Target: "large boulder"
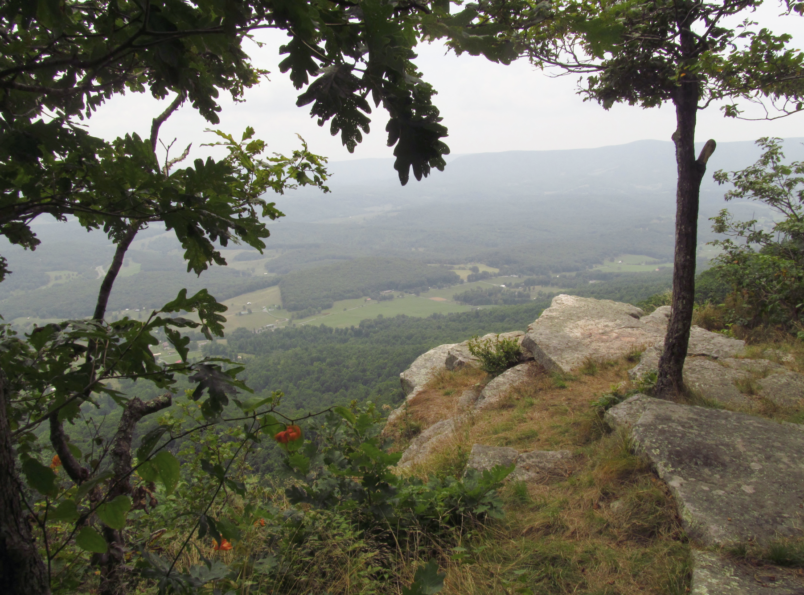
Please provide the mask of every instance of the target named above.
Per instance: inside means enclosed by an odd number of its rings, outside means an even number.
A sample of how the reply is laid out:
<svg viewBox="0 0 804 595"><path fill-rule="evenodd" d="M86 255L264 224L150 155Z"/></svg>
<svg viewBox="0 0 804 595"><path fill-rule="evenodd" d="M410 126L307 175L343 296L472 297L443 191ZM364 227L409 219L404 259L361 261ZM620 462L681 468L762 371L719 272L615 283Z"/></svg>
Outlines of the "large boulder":
<svg viewBox="0 0 804 595"><path fill-rule="evenodd" d="M553 297L550 308L546 309L538 319L528 327L528 331L522 342L522 348L530 351L536 360L550 372L568 373L581 367L587 360L602 361L614 360L634 350L640 350L653 345L663 338L666 315L649 316L646 322L641 321L645 312L633 305L611 301L565 295Z"/></svg>
<svg viewBox="0 0 804 595"><path fill-rule="evenodd" d="M781 537L801 537L804 518L804 463L801 458L804 447L804 427L728 411L681 405L637 395L608 411L605 421L630 433L636 451L648 458L675 497L683 522L690 536L706 545L727 545L752 541L762 544Z"/></svg>

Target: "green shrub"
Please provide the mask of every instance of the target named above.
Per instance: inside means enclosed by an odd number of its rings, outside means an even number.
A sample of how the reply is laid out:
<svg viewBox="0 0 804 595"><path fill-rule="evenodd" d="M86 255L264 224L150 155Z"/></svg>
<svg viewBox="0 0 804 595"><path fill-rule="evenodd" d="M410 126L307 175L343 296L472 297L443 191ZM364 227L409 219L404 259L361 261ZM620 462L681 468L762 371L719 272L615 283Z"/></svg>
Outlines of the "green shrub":
<svg viewBox="0 0 804 595"><path fill-rule="evenodd" d="M518 362L521 351L517 339L502 338L498 335L493 339L490 338L485 340L475 337L468 342L468 346L470 353L481 361L481 368L491 376L497 376Z"/></svg>

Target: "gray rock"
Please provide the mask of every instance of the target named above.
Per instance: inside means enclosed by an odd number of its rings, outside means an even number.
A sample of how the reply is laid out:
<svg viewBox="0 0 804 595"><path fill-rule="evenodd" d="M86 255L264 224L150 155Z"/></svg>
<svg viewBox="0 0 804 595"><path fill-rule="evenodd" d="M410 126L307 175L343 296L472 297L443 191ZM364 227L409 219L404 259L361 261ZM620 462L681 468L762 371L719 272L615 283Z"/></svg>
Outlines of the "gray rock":
<svg viewBox="0 0 804 595"><path fill-rule="evenodd" d="M688 352L688 359L697 356L718 359L730 359L739 354L745 347L744 341L734 339L693 326L691 330ZM632 380L637 380L651 371L656 371L663 348L663 336L660 341L644 350L638 364L627 373ZM685 371L691 360L687 359L685 363ZM643 317L642 322L650 317Z"/></svg>
<svg viewBox="0 0 804 595"><path fill-rule="evenodd" d="M783 366L767 360L740 359L729 357L713 360L714 355L704 358L690 355L685 361L683 373L684 382L686 386L707 399L731 407L746 407L754 403L751 395L742 392L737 384L754 380L759 395L783 407L800 407L804 398L804 376L787 370ZM629 376L633 381L637 381L649 372L657 370L660 353L660 347L653 347L644 352L638 365L629 371ZM723 355L734 352L740 346L714 340L707 343L712 353ZM704 343L698 343L699 349Z"/></svg>
<svg viewBox="0 0 804 595"><path fill-rule="evenodd" d="M643 402L644 410L630 430L636 450L648 458L674 495L683 522L690 536L707 545L742 543L752 539L761 544L780 537L801 535L804 494L804 463L800 455L804 448L804 427L796 424L781 423L740 413L680 405L655 399ZM628 400L612 409L610 419L631 419L635 416L615 411L621 407L635 407Z"/></svg>
<svg viewBox="0 0 804 595"><path fill-rule="evenodd" d="M794 372L785 370L770 375L757 381L759 386L761 395L778 405L785 407L801 407L804 399L804 376Z"/></svg>
<svg viewBox="0 0 804 595"><path fill-rule="evenodd" d="M446 359L449 354L449 350L457 344L445 344L434 348L421 355L413 362L409 368L400 374L400 378L403 390L409 399L415 391L420 388L428 382L440 371L446 369Z"/></svg>
<svg viewBox="0 0 804 595"><path fill-rule="evenodd" d="M475 469L482 472L491 469L496 466L508 466L516 463L519 453L515 449L507 447L498 447L475 444L472 448L466 467L468 469Z"/></svg>
<svg viewBox="0 0 804 595"><path fill-rule="evenodd" d="M475 405L475 410L480 411L496 404L500 401L514 388L529 381L531 378L532 363L524 363L508 369L488 383L482 391Z"/></svg>
<svg viewBox="0 0 804 595"><path fill-rule="evenodd" d="M749 570L739 566L727 558L716 553L699 551L693 551L692 595L804 595L804 581L788 570L770 567Z"/></svg>
<svg viewBox="0 0 804 595"><path fill-rule="evenodd" d="M472 410L480 397L482 390L481 385L476 385L464 390L458 400L457 406L458 410L464 412Z"/></svg>
<svg viewBox="0 0 804 595"><path fill-rule="evenodd" d="M403 468L422 461L433 453L437 446L444 440L452 436L455 431L462 421L462 418L458 417L440 421L429 428L413 439L408 447L404 452L397 465L398 468Z"/></svg>
<svg viewBox="0 0 804 595"><path fill-rule="evenodd" d="M641 317L640 320L644 325L657 327L662 333L665 332L671 313L671 306L661 306L648 315Z"/></svg>
<svg viewBox="0 0 804 595"><path fill-rule="evenodd" d="M552 451L537 451L520 453L516 460L516 467L508 478L511 481L523 481L527 483L540 483L550 479L567 477L571 472L572 453L566 450Z"/></svg>
<svg viewBox="0 0 804 595"><path fill-rule="evenodd" d="M630 430L633 425L636 424L650 403L655 399L643 394L636 394L612 408L606 411L604 415L604 422L611 428L617 430Z"/></svg>
<svg viewBox="0 0 804 595"><path fill-rule="evenodd" d="M690 337L688 349L688 356L704 356L718 359L734 357L744 350L745 346L744 341L724 336L718 333L711 332L697 326L692 326L690 333Z"/></svg>
<svg viewBox="0 0 804 595"><path fill-rule="evenodd" d="M664 329L654 318L644 324L640 319L644 312L633 305L606 300L598 300L565 295L560 295L553 298L551 305L529 328L522 344L523 348L531 351L535 359L550 372L566 373L581 367L586 360L609 361L620 357L633 350L653 345L663 337Z"/></svg>
<svg viewBox="0 0 804 595"><path fill-rule="evenodd" d="M685 361L683 376L685 386L696 393L712 401L732 407L744 407L751 404L751 399L738 389L736 382L748 380L751 376L748 372L729 367L717 361L713 361L705 358L694 358L688 357Z"/></svg>
<svg viewBox="0 0 804 595"><path fill-rule="evenodd" d="M445 362L445 365L448 370L456 370L466 366L475 367L480 367L480 360L471 354L468 347L468 342L464 342L455 345L450 349Z"/></svg>

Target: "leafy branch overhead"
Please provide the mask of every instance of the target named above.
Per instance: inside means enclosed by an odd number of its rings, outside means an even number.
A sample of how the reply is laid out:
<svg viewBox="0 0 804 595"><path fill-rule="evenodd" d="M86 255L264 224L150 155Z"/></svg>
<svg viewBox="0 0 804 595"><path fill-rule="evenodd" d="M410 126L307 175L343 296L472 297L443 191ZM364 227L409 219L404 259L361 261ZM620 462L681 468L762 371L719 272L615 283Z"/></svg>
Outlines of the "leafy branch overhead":
<svg viewBox="0 0 804 595"><path fill-rule="evenodd" d="M160 100L177 93L213 125L219 123L219 91L227 91L238 100L245 90L261 82L266 72L255 66L243 49L243 41L261 29L279 29L289 33L280 70L288 73L297 89L308 88L299 96L299 105L312 104L311 113L321 125L330 121L330 128L351 152L370 128L368 97L389 112L389 145L397 145L397 169L404 184L411 168L418 179L434 167L443 169L448 148L441 140L448 134L432 101L433 89L422 80L413 62L418 37L444 27L436 17L449 17L449 3L436 0L406 4L390 0L329 1L245 0L221 4L215 0L201 0L191 6L180 0L111 2L103 0L53 2L49 0L13 0L0 7L0 24L5 33L0 40L0 110L3 122L0 144L0 163L27 162L28 180L37 180L38 212L21 210L18 201L0 205L0 224L46 212L58 215L66 207L71 185L83 177L84 164L91 164L100 142L75 125L75 118L88 118L106 101L120 92L149 92ZM31 195L33 188L10 185L19 197ZM65 162L61 174L52 171L53 163ZM16 236L24 242L21 229Z"/></svg>

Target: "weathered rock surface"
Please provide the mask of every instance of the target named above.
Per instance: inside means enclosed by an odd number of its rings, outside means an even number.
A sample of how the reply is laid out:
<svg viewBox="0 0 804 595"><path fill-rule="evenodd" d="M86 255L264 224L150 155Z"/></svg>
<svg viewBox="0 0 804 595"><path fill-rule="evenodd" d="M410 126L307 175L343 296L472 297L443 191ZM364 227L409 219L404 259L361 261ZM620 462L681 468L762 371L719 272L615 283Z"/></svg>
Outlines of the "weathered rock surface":
<svg viewBox="0 0 804 595"><path fill-rule="evenodd" d="M683 375L685 385L707 399L732 407L746 407L752 403L751 392L755 389L758 394L780 406L787 407L801 406L804 395L804 376L788 370L782 366L768 360L739 359L732 357L743 348L742 342L723 337L716 341L702 334L709 332L699 329L698 338L705 338L694 346L697 353L709 357L696 357L692 355L693 347L691 343L691 353L685 361ZM644 352L638 365L628 372L632 380L637 380L649 372L658 368L660 348L654 347Z"/></svg>
<svg viewBox="0 0 804 595"><path fill-rule="evenodd" d="M804 400L804 377L800 374L787 370L782 370L758 380L757 383L760 389L760 394L778 405L785 407L801 407Z"/></svg>
<svg viewBox="0 0 804 595"><path fill-rule="evenodd" d="M400 378L402 386L407 398L411 398L417 389L419 389L432 379L438 372L446 368L446 360L449 354L449 350L457 344L445 344L434 348L421 355L413 362L409 368L400 374Z"/></svg>
<svg viewBox="0 0 804 595"><path fill-rule="evenodd" d="M566 373L581 367L586 360L604 361L616 359L635 349L641 349L654 344L662 338L664 331L661 321L661 315L649 318L648 322L642 322L643 311L632 305L606 300L598 300L565 295L553 297L550 308L546 309L538 319L528 327L528 331L522 343L523 349L530 350L535 359L550 372Z"/></svg>
<svg viewBox="0 0 804 595"><path fill-rule="evenodd" d="M788 570L771 567L750 570L737 565L726 557L711 552L693 551L692 595L804 595L804 580Z"/></svg>
<svg viewBox="0 0 804 595"><path fill-rule="evenodd" d="M476 367L480 367L480 360L471 354L468 347L469 341L453 345L449 350L445 363L447 370L456 370L466 366ZM491 333L480 337L480 341L493 340L498 337L501 339L516 339L518 343L521 343L525 333L521 331L514 331L501 334Z"/></svg>
<svg viewBox="0 0 804 595"><path fill-rule="evenodd" d="M479 399L482 392L482 385L476 385L463 391L458 399L457 405L458 411L467 412L473 409Z"/></svg>
<svg viewBox="0 0 804 595"><path fill-rule="evenodd" d="M480 411L498 403L514 388L527 382L531 379L532 363L524 363L508 369L487 384L482 391L474 407L475 411Z"/></svg>
<svg viewBox="0 0 804 595"><path fill-rule="evenodd" d="M607 425L613 429L622 430L630 430L633 426L639 420L646 409L655 399L643 394L637 394L622 402L606 411L604 415L604 420Z"/></svg>
<svg viewBox="0 0 804 595"><path fill-rule="evenodd" d="M466 467L468 469L475 469L482 472L491 469L496 466L508 466L515 463L519 455L518 451L512 448L506 447L498 447L475 444L472 448Z"/></svg>
<svg viewBox="0 0 804 595"><path fill-rule="evenodd" d="M516 467L508 479L514 481L523 481L527 483L539 483L555 478L564 478L569 476L571 470L572 454L568 449L558 451L533 451L520 454L516 461Z"/></svg>
<svg viewBox="0 0 804 595"><path fill-rule="evenodd" d="M637 450L650 460L675 497L685 527L692 537L708 545L720 545L753 541L763 544L779 537L801 536L804 517L804 461L800 458L804 447L804 427L733 412L680 405L637 395L607 412L606 420L614 426L628 428Z"/></svg>
<svg viewBox="0 0 804 595"><path fill-rule="evenodd" d="M571 469L572 453L566 450L558 451L535 451L520 453L511 447L497 447L474 444L466 468L481 471L489 470L496 466L508 466L514 464L515 468L508 477L507 481L523 481L527 483L538 483L551 479L568 477Z"/></svg>
<svg viewBox="0 0 804 595"><path fill-rule="evenodd" d="M433 453L440 443L452 436L456 429L462 421L461 417L442 420L424 431L412 440L397 464L400 469L423 460Z"/></svg>

